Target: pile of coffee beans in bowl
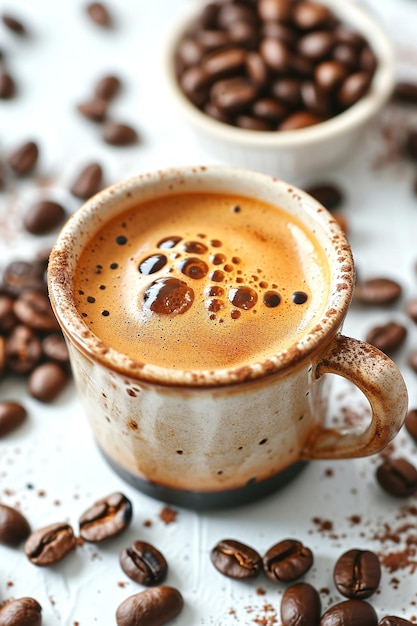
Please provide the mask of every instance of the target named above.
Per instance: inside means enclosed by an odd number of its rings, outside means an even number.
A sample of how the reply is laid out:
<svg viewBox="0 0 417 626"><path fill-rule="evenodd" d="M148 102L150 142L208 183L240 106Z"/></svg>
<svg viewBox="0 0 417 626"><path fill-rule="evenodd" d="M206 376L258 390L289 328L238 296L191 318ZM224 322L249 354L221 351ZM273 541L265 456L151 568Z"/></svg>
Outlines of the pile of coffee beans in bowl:
<svg viewBox="0 0 417 626"><path fill-rule="evenodd" d="M198 15L190 24L179 40L176 50L175 67L178 85L188 100L208 116L229 125L255 131L287 131L308 127L329 119L348 109L362 98L369 90L379 61L366 38L354 28L342 22L327 4L304 0L215 0L202 6Z"/></svg>

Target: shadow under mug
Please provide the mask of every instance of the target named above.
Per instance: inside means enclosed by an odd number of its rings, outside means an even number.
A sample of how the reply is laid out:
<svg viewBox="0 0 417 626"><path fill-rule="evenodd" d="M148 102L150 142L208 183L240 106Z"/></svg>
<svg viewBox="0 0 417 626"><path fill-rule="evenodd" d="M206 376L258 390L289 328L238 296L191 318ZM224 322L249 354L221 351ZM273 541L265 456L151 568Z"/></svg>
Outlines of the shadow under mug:
<svg viewBox="0 0 417 626"><path fill-rule="evenodd" d="M231 507L261 498L286 484L312 459L337 459L367 456L381 451L396 435L403 423L408 407L407 389L398 368L387 356L371 345L342 335L341 330L352 297L355 276L351 251L344 234L332 216L312 197L286 182L261 173L221 166L174 168L138 176L108 188L89 199L67 222L56 241L50 257L48 279L51 302L67 342L77 391L98 446L109 463L126 481L148 495L169 503L196 509ZM140 211L142 203L159 197L190 192L233 194L255 198L287 212L300 221L314 236L326 254L330 270L328 297L322 314L314 327L289 348L244 368L227 368L194 372L160 367L131 359L94 335L75 306L74 274L80 255L88 242L106 222L129 209ZM325 424L328 400L328 373L339 374L362 390L370 405L372 418L348 429L327 428Z"/></svg>

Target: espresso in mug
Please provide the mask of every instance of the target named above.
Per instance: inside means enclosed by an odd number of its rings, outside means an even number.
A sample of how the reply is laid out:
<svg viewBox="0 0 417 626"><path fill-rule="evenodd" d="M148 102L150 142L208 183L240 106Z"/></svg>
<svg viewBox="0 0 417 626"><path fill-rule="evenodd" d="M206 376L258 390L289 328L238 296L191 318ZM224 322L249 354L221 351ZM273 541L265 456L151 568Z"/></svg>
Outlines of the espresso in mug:
<svg viewBox="0 0 417 626"><path fill-rule="evenodd" d="M236 195L191 192L156 198L129 209L107 223L94 235L84 249L77 264L74 283L75 304L86 325L101 340L134 360L168 368L201 370L237 367L263 360L288 348L304 336L321 318L329 296L330 271L326 254L312 233L294 216L262 201Z"/></svg>

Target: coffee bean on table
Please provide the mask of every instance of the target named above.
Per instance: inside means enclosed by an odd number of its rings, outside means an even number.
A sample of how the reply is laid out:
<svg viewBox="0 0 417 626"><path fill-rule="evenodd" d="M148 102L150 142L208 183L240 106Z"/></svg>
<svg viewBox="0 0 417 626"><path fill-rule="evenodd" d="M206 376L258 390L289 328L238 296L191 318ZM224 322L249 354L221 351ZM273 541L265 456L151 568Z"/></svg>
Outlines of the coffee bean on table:
<svg viewBox="0 0 417 626"><path fill-rule="evenodd" d="M379 621L378 626L412 626L414 623L406 619L395 616L385 616Z"/></svg>
<svg viewBox="0 0 417 626"><path fill-rule="evenodd" d="M162 626L179 615L183 608L184 602L181 593L175 588L168 586L159 586L154 588L145 590L129 597L118 606L116 613L117 626Z"/></svg>
<svg viewBox="0 0 417 626"><path fill-rule="evenodd" d="M314 198L327 209L332 211L340 207L344 199L344 192L337 186L330 183L324 183L312 186L305 189L306 192Z"/></svg>
<svg viewBox="0 0 417 626"><path fill-rule="evenodd" d="M14 298L7 294L0 294L0 333L9 333L12 329L18 322L17 318L14 312Z"/></svg>
<svg viewBox="0 0 417 626"><path fill-rule="evenodd" d="M56 399L66 386L70 378L69 373L60 364L53 362L47 362L36 366L30 374L28 380L28 390L31 396L44 403L49 403Z"/></svg>
<svg viewBox="0 0 417 626"><path fill-rule="evenodd" d="M408 316L413 322L417 323L417 299L413 299L409 301L408 301L405 306L405 311Z"/></svg>
<svg viewBox="0 0 417 626"><path fill-rule="evenodd" d="M409 352L407 359L407 363L412 370L417 373L417 350L414 349Z"/></svg>
<svg viewBox="0 0 417 626"><path fill-rule="evenodd" d="M76 539L72 527L67 523L63 522L61 523L55 523L39 529L31 533L25 542L24 549L26 555L32 563L38 566L47 566L52 565L60 561L70 552L76 547Z"/></svg>
<svg viewBox="0 0 417 626"><path fill-rule="evenodd" d="M95 87L95 97L106 100L111 100L119 91L121 87L121 80L117 76L113 75L106 75L98 81Z"/></svg>
<svg viewBox="0 0 417 626"><path fill-rule="evenodd" d="M106 27L110 26L112 21L110 14L106 5L100 2L89 3L86 7L87 14L88 14L92 21L101 26Z"/></svg>
<svg viewBox="0 0 417 626"><path fill-rule="evenodd" d="M87 542L98 543L119 535L122 532L128 527L131 521L133 512L130 500L124 494L115 492L99 500L91 507L80 516L79 521L80 537Z"/></svg>
<svg viewBox="0 0 417 626"><path fill-rule="evenodd" d="M34 289L27 289L19 295L14 304L14 311L19 321L29 327L41 332L51 332L59 330L59 325L52 309L49 299L46 294L40 292Z"/></svg>
<svg viewBox="0 0 417 626"><path fill-rule="evenodd" d="M17 34L22 35L26 33L25 27L22 21L13 16L9 14L2 14L2 20L3 24L11 31Z"/></svg>
<svg viewBox="0 0 417 626"><path fill-rule="evenodd" d="M377 626L378 620L374 607L366 601L355 599L350 599L337 604L328 609L323 615L320 621L320 626Z"/></svg>
<svg viewBox="0 0 417 626"><path fill-rule="evenodd" d="M18 295L27 288L31 288L46 292L46 286L44 278L44 267L38 263L32 263L25 261L11 261L6 267L3 274L3 288L9 293L14 296Z"/></svg>
<svg viewBox="0 0 417 626"><path fill-rule="evenodd" d="M245 544L232 539L224 539L216 544L211 551L210 557L215 568L225 576L235 579L250 579L258 576L262 567L262 561L261 557L256 550Z"/></svg>
<svg viewBox="0 0 417 626"><path fill-rule="evenodd" d="M102 122L106 118L108 110L108 101L103 98L96 97L81 103L77 106L77 110L85 117L92 121L97 122Z"/></svg>
<svg viewBox="0 0 417 626"><path fill-rule="evenodd" d="M82 199L87 199L99 191L101 187L103 174L101 165L97 163L91 163L82 169L75 180L70 189L71 193L75 196Z"/></svg>
<svg viewBox="0 0 417 626"><path fill-rule="evenodd" d="M405 428L414 441L417 443L417 408L408 411L404 424Z"/></svg>
<svg viewBox="0 0 417 626"><path fill-rule="evenodd" d="M356 283L354 296L356 300L367 305L383 305L392 303L399 299L402 294L402 287L397 281L383 277L378 277Z"/></svg>
<svg viewBox="0 0 417 626"><path fill-rule="evenodd" d="M15 95L16 91L16 86L15 81L12 75L8 71L4 70L0 70L0 99L6 100L11 98Z"/></svg>
<svg viewBox="0 0 417 626"><path fill-rule="evenodd" d="M376 326L369 331L366 336L366 341L385 353L388 353L400 347L403 343L407 335L407 329L404 325L394 321L391 321L380 326Z"/></svg>
<svg viewBox="0 0 417 626"><path fill-rule="evenodd" d="M280 610L282 626L318 626L320 621L321 609L321 601L318 591L311 585L305 582L301 582L288 587L284 592L281 602Z"/></svg>
<svg viewBox="0 0 417 626"><path fill-rule="evenodd" d="M36 333L26 325L18 324L6 339L5 346L6 366L13 372L19 374L26 374L34 368L40 359L42 354L41 342Z"/></svg>
<svg viewBox="0 0 417 626"><path fill-rule="evenodd" d="M376 480L385 492L395 497L405 498L410 496L417 492L417 470L413 464L403 458L387 459L376 469Z"/></svg>
<svg viewBox="0 0 417 626"><path fill-rule="evenodd" d="M309 548L303 545L300 541L292 539L287 539L277 543L270 547L264 555L262 561L265 574L274 582L291 582L301 577L310 569L313 563L313 553Z"/></svg>
<svg viewBox="0 0 417 626"><path fill-rule="evenodd" d="M21 597L23 598L9 599L3 602L0 606L0 623L6 626L41 626L42 622L42 607L34 598L28 597Z"/></svg>
<svg viewBox="0 0 417 626"><path fill-rule="evenodd" d="M0 438L7 435L18 428L26 420L27 412L25 408L20 403L12 401L0 401Z"/></svg>
<svg viewBox="0 0 417 626"><path fill-rule="evenodd" d="M57 362L65 365L69 363L69 354L67 345L65 339L61 333L53 333L46 336L42 341L42 352L49 360Z"/></svg>
<svg viewBox="0 0 417 626"><path fill-rule="evenodd" d="M151 544L144 541L135 541L129 547L122 550L119 559L121 567L125 574L137 583L148 586L159 584L166 578L168 568L166 560L160 551Z"/></svg>
<svg viewBox="0 0 417 626"><path fill-rule="evenodd" d="M50 232L61 224L65 217L65 210L61 204L53 201L44 200L35 203L30 207L25 216L23 221L25 229L29 232L36 235L42 235Z"/></svg>
<svg viewBox="0 0 417 626"><path fill-rule="evenodd" d="M24 175L29 173L33 170L37 163L39 155L39 151L37 143L33 141L28 141L18 147L9 155L8 160L9 165L14 172L19 175Z"/></svg>
<svg viewBox="0 0 417 626"><path fill-rule="evenodd" d="M138 135L135 129L131 126L126 124L114 122L109 120L103 124L102 133L103 140L110 145L119 146L124 146L131 145L137 142L138 138Z"/></svg>
<svg viewBox="0 0 417 626"><path fill-rule="evenodd" d="M347 598L355 599L365 599L374 594L379 585L381 577L381 566L378 557L374 552L368 550L352 549L343 554L337 561L335 565L333 575L335 584L339 592Z"/></svg>
<svg viewBox="0 0 417 626"><path fill-rule="evenodd" d="M16 509L0 503L0 544L6 545L12 547L16 547L30 535L31 531L29 523L22 513Z"/></svg>

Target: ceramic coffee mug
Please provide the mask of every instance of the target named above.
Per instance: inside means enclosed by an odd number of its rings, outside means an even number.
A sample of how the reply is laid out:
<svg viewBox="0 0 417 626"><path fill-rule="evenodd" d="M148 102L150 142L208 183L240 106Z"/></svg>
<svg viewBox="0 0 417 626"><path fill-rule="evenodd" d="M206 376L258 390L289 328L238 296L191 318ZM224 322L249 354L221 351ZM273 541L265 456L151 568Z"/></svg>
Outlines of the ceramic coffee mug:
<svg viewBox="0 0 417 626"><path fill-rule="evenodd" d="M284 181L255 172L218 166L172 169L138 176L109 188L88 200L66 223L51 253L48 275L51 302L68 344L76 387L99 448L115 471L140 490L163 501L195 508L228 507L260 498L287 483L310 459L339 459L366 456L382 450L399 431L408 409L406 386L395 364L373 346L340 334L354 289L354 266L346 237L330 214L315 199ZM363 428L338 429L325 426L329 373L341 375L356 385L365 395L371 406L371 420L364 418Z"/></svg>

